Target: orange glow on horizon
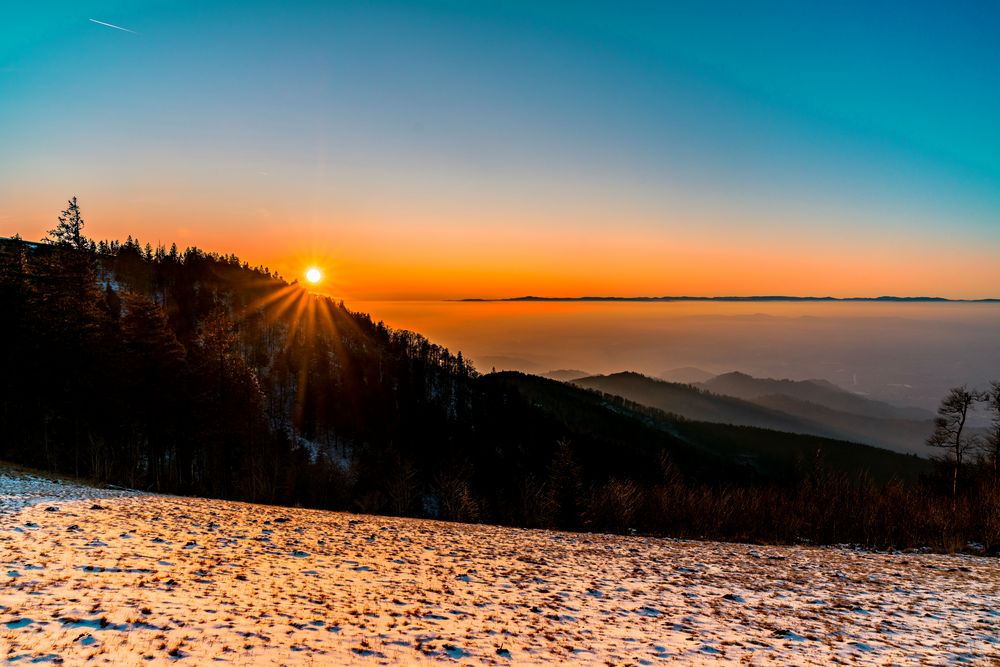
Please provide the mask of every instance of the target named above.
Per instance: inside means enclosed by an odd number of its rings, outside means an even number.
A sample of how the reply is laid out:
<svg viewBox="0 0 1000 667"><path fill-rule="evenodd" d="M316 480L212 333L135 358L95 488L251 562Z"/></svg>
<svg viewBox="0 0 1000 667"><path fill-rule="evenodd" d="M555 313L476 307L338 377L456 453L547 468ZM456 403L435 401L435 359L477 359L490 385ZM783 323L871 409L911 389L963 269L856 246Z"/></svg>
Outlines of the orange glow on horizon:
<svg viewBox="0 0 1000 667"><path fill-rule="evenodd" d="M307 283L316 291L349 301L491 298L524 296L794 295L803 296L942 296L954 298L1000 297L1000 278L989 245L974 246L962 239L933 243L926 237L872 231L863 236L794 226L788 221L757 221L746 228L731 223L728 235L707 234L701 225L726 226L725 220L647 219L611 226L589 217L570 225L563 216L542 212L510 222L499 214L483 213L471 219L438 219L426 211L345 209L321 216L296 208L283 212L222 210L205 201L189 201L182 212L144 209L140 202L105 204L116 197L81 199L89 238L123 239L130 234L144 242L196 246L209 251L235 253L254 266L263 265L291 280L321 266L322 281ZM19 232L26 238L41 238L54 226L60 203L47 196L45 213L37 213L42 206L22 200L18 207L5 210L3 235Z"/></svg>

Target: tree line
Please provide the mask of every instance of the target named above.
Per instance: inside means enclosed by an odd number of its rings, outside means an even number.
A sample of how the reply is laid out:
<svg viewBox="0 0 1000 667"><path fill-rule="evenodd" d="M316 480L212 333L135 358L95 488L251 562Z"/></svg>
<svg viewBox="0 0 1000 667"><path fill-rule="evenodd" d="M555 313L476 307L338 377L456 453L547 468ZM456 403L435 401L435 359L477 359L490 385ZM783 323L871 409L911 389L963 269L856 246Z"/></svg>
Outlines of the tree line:
<svg viewBox="0 0 1000 667"><path fill-rule="evenodd" d="M963 548L972 541L994 551L1000 544L1000 509L996 449L1000 418L988 438L975 441L981 456L973 461L967 411L953 413L951 396L943 403L939 429L946 456L938 467L880 450L855 449L865 461L833 456L847 445L809 436L690 422L620 399L517 373L478 373L466 359L414 332L394 329L237 257L199 250L87 239L80 205L72 198L44 244L15 238L0 243L0 354L0 458L47 470L146 490L323 508L527 526L772 542L860 543L869 546ZM751 443L763 454L752 463L725 448ZM897 464L899 476L874 471L876 454L882 471ZM996 385L986 403L999 415ZM788 466L766 457L779 449ZM901 472L921 470L919 478Z"/></svg>

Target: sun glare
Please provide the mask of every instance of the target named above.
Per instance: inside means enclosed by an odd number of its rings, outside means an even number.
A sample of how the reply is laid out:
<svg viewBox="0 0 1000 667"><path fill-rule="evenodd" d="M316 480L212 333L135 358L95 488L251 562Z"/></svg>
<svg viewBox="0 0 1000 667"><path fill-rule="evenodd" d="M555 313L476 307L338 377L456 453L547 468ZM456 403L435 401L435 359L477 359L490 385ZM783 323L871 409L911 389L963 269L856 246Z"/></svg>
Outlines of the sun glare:
<svg viewBox="0 0 1000 667"><path fill-rule="evenodd" d="M316 284L320 282L322 278L322 272L317 268L313 267L313 268L308 269L305 275L308 282L314 284Z"/></svg>

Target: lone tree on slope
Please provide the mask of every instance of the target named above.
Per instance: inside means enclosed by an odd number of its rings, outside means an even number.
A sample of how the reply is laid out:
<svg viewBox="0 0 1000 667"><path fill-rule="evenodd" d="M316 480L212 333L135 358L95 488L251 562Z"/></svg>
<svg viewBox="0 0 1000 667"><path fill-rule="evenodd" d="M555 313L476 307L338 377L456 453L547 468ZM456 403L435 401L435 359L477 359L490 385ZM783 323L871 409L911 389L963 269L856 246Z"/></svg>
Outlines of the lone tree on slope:
<svg viewBox="0 0 1000 667"><path fill-rule="evenodd" d="M935 420L935 430L926 443L930 446L946 450L945 458L952 466L952 494L953 504L957 496L957 488L960 471L967 454L976 444L976 439L966 431L966 425L969 414L975 404L985 398L983 393L962 386L951 389L942 401Z"/></svg>

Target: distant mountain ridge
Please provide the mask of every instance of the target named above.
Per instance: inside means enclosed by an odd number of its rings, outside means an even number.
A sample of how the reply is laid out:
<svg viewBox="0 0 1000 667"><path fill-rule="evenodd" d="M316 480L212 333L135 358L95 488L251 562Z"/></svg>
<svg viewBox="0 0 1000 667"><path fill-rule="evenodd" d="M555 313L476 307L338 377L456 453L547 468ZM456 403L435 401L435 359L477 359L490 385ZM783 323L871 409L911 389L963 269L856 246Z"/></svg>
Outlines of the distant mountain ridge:
<svg viewBox="0 0 1000 667"><path fill-rule="evenodd" d="M863 398L824 381L801 381L760 379L741 373L728 373L699 384L673 383L631 372L575 379L572 384L623 397L632 401L689 419L714 423L756 427L864 443L902 453L928 455L924 443L933 428L932 414L917 408L903 408Z"/></svg>
<svg viewBox="0 0 1000 667"><path fill-rule="evenodd" d="M688 384L673 383L651 378L635 372L622 372L609 375L598 375L573 380L571 384L623 397L634 402L691 420L766 428L783 431L804 433L810 431L809 425L796 418L737 397L718 395Z"/></svg>
<svg viewBox="0 0 1000 667"><path fill-rule="evenodd" d="M740 372L731 372L716 376L698 385L714 393L732 396L752 401L772 395L785 395L797 400L818 404L836 410L870 417L918 420L933 419L934 414L921 408L913 407L901 407L855 394L826 380L816 379L798 381L785 379L759 378Z"/></svg>
<svg viewBox="0 0 1000 667"><path fill-rule="evenodd" d="M717 374L692 366L686 366L662 371L657 377L665 381L686 384L696 384L704 382L716 377Z"/></svg>
<svg viewBox="0 0 1000 667"><path fill-rule="evenodd" d="M543 374L541 376L546 378L564 382L570 382L574 380L592 375L592 373L576 369L556 369Z"/></svg>

